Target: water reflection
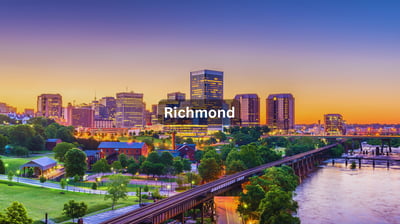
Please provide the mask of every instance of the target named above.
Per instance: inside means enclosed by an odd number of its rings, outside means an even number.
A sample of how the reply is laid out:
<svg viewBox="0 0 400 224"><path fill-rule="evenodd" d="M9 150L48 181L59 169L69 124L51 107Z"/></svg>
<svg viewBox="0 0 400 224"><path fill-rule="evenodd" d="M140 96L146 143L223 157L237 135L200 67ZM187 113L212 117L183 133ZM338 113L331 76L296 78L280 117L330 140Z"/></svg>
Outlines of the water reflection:
<svg viewBox="0 0 400 224"><path fill-rule="evenodd" d="M389 169L383 168L361 167L363 168L354 170L344 167L344 164L336 164L334 168L330 164L313 173L298 186L294 199L299 203L299 207L298 214L301 220L302 224L335 224L339 223L350 224L400 224L400 171L398 166Z"/></svg>

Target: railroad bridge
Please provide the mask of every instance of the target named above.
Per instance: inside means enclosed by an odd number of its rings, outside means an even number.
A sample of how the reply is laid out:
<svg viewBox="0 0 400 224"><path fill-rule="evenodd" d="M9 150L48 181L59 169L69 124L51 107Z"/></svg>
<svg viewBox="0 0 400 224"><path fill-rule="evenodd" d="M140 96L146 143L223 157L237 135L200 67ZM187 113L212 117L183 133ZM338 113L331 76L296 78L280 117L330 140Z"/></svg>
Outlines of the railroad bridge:
<svg viewBox="0 0 400 224"><path fill-rule="evenodd" d="M262 175L264 170L271 167L285 165L291 166L295 172L301 179L327 156L323 156L332 148L345 141L341 141L330 145L303 153L288 157L240 172L230 175L194 188L173 196L166 198L113 219L108 220L103 224L126 224L124 223L145 224L149 223L158 224L170 219L179 219L183 224L184 218L184 213L192 209L201 209L202 224L204 216L208 213L213 218L213 197L224 193L236 187L240 187L241 184L247 181L249 177L256 175Z"/></svg>

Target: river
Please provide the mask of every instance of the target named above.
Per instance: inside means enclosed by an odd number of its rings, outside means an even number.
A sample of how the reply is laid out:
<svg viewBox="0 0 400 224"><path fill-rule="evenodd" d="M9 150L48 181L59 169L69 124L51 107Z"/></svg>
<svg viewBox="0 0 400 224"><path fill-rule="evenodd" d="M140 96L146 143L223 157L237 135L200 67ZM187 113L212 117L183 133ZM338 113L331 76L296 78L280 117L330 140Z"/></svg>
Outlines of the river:
<svg viewBox="0 0 400 224"><path fill-rule="evenodd" d="M302 224L335 224L339 223L344 224L400 224L400 167L392 167L388 169L384 166L375 169L369 166L363 164L363 168L353 170L345 168L344 164L337 163L335 166L328 164L309 175L296 189L296 195L294 198L299 204L298 214Z"/></svg>

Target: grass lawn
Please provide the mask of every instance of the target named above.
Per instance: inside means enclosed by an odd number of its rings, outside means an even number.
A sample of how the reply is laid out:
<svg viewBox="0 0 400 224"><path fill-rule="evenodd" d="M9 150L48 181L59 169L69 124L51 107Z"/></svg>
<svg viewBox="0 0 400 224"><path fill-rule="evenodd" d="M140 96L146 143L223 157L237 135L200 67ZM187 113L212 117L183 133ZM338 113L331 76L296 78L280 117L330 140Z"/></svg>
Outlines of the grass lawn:
<svg viewBox="0 0 400 224"><path fill-rule="evenodd" d="M8 164L8 167L6 167L6 172L9 172L7 171L12 170L15 174L15 171L19 169L20 166L30 161L32 159L28 158L17 158L1 156L2 161L3 159L4 164Z"/></svg>
<svg viewBox="0 0 400 224"><path fill-rule="evenodd" d="M36 221L43 219L46 212L49 214L49 218L59 221L64 221L70 219L62 215L63 205L70 200L74 200L80 202L84 201L88 206L88 213L93 213L93 212L111 207L111 200L104 201L104 195L87 194L74 192L67 192L64 194L60 194L60 190L44 188L22 184L13 182L13 186L8 186L8 181L0 181L0 211L9 206L14 201L19 201L27 208L29 217ZM128 200L121 200L117 203L122 206L126 206L136 204L137 197L128 197Z"/></svg>
<svg viewBox="0 0 400 224"><path fill-rule="evenodd" d="M15 173L16 170L19 169L20 166L34 159L40 158L45 156L36 156L34 155L36 154L31 154L30 157L22 157L24 158L17 157L13 157L1 156L1 158L5 164L8 164L7 171L11 170ZM52 154L46 155L46 157L48 157L54 159L54 153ZM49 151L48 151L46 152L51 152Z"/></svg>

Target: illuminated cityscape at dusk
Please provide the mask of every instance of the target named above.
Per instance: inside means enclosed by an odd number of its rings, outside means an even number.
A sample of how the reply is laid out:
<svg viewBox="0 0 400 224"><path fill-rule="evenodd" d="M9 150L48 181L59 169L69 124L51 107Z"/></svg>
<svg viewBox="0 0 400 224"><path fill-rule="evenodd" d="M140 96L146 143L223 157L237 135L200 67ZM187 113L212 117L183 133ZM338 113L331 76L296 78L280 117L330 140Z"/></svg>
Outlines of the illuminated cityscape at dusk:
<svg viewBox="0 0 400 224"><path fill-rule="evenodd" d="M214 1L210 0L122 0L118 1L102 0L91 1L71 0L7 0L0 3L0 224L244 224L400 224L400 115L399 93L400 73L400 1L348 0L323 1L317 0Z"/></svg>
<svg viewBox="0 0 400 224"><path fill-rule="evenodd" d="M399 25L398 2L386 1L379 4L373 1L353 1L344 3L340 1L324 2L315 1L303 2L295 7L291 7L291 1L269 1L250 5L240 1L227 5L221 2L208 1L194 2L171 1L152 4L125 1L114 3L103 1L90 2L60 3L49 1L17 3L9 0L0 7L0 30L1 34L0 71L4 85L0 90L0 100L18 108L22 112L24 108L35 108L36 96L45 93L58 93L63 95L64 102L89 103L96 96L114 96L116 92L131 90L144 94L144 101L149 105L158 103L169 92L179 91L190 94L188 72L206 68L224 71L226 77L224 97L233 98L236 94L257 93L261 99L261 112L265 110L264 98L273 93L292 93L296 98L296 124L317 123L325 113L341 113L349 123L399 123L398 113L400 106L396 104L398 93L396 89L400 80L398 60L400 51L398 43ZM266 122L263 115L260 122Z"/></svg>

